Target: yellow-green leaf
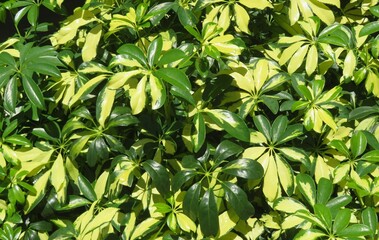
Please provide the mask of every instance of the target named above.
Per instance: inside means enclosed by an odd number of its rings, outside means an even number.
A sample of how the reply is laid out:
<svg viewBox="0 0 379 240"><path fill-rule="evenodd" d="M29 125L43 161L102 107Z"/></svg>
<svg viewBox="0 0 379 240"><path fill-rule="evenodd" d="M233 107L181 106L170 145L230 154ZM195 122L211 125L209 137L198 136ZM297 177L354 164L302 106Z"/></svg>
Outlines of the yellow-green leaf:
<svg viewBox="0 0 379 240"><path fill-rule="evenodd" d="M150 75L149 76L150 92L152 100L151 106L152 105L152 110L160 109L158 108L162 107L166 99L166 89L162 81L158 78L152 74Z"/></svg>
<svg viewBox="0 0 379 240"><path fill-rule="evenodd" d="M288 72L291 74L295 72L302 64L307 53L309 46L310 45L304 45L299 49L298 49L294 55L292 57L289 62L288 67Z"/></svg>
<svg viewBox="0 0 379 240"><path fill-rule="evenodd" d="M130 238L130 240L138 239L142 238L144 236L157 226L157 225L160 221L159 219L151 218L147 218L147 219L143 221L135 227L135 229L132 234Z"/></svg>
<svg viewBox="0 0 379 240"><path fill-rule="evenodd" d="M146 102L146 88L147 76L144 76L139 82L135 91L132 93L130 103L132 110L132 114L136 115L137 114L141 113L145 106Z"/></svg>
<svg viewBox="0 0 379 240"><path fill-rule="evenodd" d="M357 59L353 50L349 50L348 53L345 58L343 68L343 75L348 77L352 77L356 67L357 63Z"/></svg>
<svg viewBox="0 0 379 240"><path fill-rule="evenodd" d="M278 170L278 174L280 182L284 190L289 196L292 195L294 188L294 176L292 170L292 169L288 163L283 160L280 156L276 155L276 162Z"/></svg>
<svg viewBox="0 0 379 240"><path fill-rule="evenodd" d="M196 232L196 224L186 215L182 213L177 213L176 216L179 227L184 231L187 232L193 231L191 232Z"/></svg>
<svg viewBox="0 0 379 240"><path fill-rule="evenodd" d="M271 202L275 200L276 198L280 196L280 188L278 176L277 167L276 163L272 155L269 159L267 169L264 178L263 188L263 192L267 199Z"/></svg>
<svg viewBox="0 0 379 240"><path fill-rule="evenodd" d="M225 6L222 10L219 17L218 22L218 26L220 26L223 30L224 33L229 27L230 25L230 20L231 16L230 13L230 9L229 5L225 5Z"/></svg>
<svg viewBox="0 0 379 240"><path fill-rule="evenodd" d="M114 74L110 79L106 86L110 89L116 90L122 87L127 83L129 79L137 75L142 71L140 70L130 70L132 71L123 72L119 72Z"/></svg>
<svg viewBox="0 0 379 240"><path fill-rule="evenodd" d="M82 50L82 58L84 62L89 61L96 57L97 53L97 47L99 43L101 35L102 35L102 25L100 24L98 24L87 33L86 40Z"/></svg>
<svg viewBox="0 0 379 240"><path fill-rule="evenodd" d="M283 51L280 57L279 62L280 65L283 65L288 61L294 57L295 52L297 52L302 45L306 43L304 41L300 41L291 45Z"/></svg>
<svg viewBox="0 0 379 240"><path fill-rule="evenodd" d="M61 154L58 154L58 155L52 166L51 170L54 174L50 176L50 181L54 188L57 194L57 197L60 203L64 203L66 200L66 196L67 180L66 175L63 158Z"/></svg>
<svg viewBox="0 0 379 240"><path fill-rule="evenodd" d="M318 53L317 49L315 45L312 45L309 50L307 55L306 64L306 71L307 75L311 75L316 69L318 62Z"/></svg>
<svg viewBox="0 0 379 240"><path fill-rule="evenodd" d="M109 117L112 109L116 93L116 90L111 89L107 88L104 88L101 92L97 99L96 106L96 113L100 126L104 127L106 119Z"/></svg>
<svg viewBox="0 0 379 240"><path fill-rule="evenodd" d="M250 33L248 27L250 19L249 15L244 8L239 5L240 4L235 4L234 7L235 14L235 18L237 26L241 31L246 33Z"/></svg>
<svg viewBox="0 0 379 240"><path fill-rule="evenodd" d="M336 123L334 121L333 117L330 113L329 111L325 110L322 108L318 108L317 110L317 114L320 116L321 120L327 124L333 131L336 131L337 127Z"/></svg>
<svg viewBox="0 0 379 240"><path fill-rule="evenodd" d="M254 8L262 10L266 8L267 7L272 8L272 4L267 0L239 0L239 4L240 3L245 6L249 8Z"/></svg>
<svg viewBox="0 0 379 240"><path fill-rule="evenodd" d="M273 205L273 208L276 210L283 212L292 214L299 210L304 209L302 210L307 210L303 203L302 204L299 200L289 197L281 197L277 199L276 199Z"/></svg>
<svg viewBox="0 0 379 240"><path fill-rule="evenodd" d="M42 199L45 195L46 191L46 186L50 176L51 172L52 171L48 171L43 174L43 175L39 177L37 181L35 182L34 187L36 189L37 193L34 195L28 195L26 199L26 202L24 208L24 213L27 214L36 207L36 206Z"/></svg>
<svg viewBox="0 0 379 240"><path fill-rule="evenodd" d="M80 88L76 94L72 97L69 103L69 105L70 107L74 105L80 98L89 93L102 81L107 78L107 75L103 74L101 74L91 79L82 86Z"/></svg>

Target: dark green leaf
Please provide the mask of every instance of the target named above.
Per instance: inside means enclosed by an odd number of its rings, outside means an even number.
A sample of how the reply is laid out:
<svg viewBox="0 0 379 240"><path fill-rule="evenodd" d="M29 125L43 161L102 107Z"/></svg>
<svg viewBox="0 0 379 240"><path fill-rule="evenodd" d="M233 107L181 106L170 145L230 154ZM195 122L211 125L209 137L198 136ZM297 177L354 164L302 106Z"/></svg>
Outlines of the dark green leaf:
<svg viewBox="0 0 379 240"><path fill-rule="evenodd" d="M31 133L36 136L45 140L56 142L57 140L57 139L49 135L44 128L34 128Z"/></svg>
<svg viewBox="0 0 379 240"><path fill-rule="evenodd" d="M232 81L233 80L231 76L223 74L217 77L217 79L213 80L211 80L205 84L204 93L203 91L202 99L205 101L210 101L214 99L225 91L231 85Z"/></svg>
<svg viewBox="0 0 379 240"><path fill-rule="evenodd" d="M29 225L30 228L41 232L49 232L53 229L53 225L49 222L45 221L37 221L39 222L34 222Z"/></svg>
<svg viewBox="0 0 379 240"><path fill-rule="evenodd" d="M272 140L274 143L281 138L281 137L285 131L288 125L288 121L287 117L282 115L282 116L277 117L274 121L272 125L271 132Z"/></svg>
<svg viewBox="0 0 379 240"><path fill-rule="evenodd" d="M211 109L206 111L206 114L210 117L212 121L227 132L232 136L238 139L247 142L251 141L250 140L250 132L246 124L241 117L227 110L217 109Z"/></svg>
<svg viewBox="0 0 379 240"><path fill-rule="evenodd" d="M326 204L330 198L332 193L333 193L333 185L331 181L331 180L325 178L321 178L318 183L317 186L317 203L322 204Z"/></svg>
<svg viewBox="0 0 379 240"><path fill-rule="evenodd" d="M155 71L154 74L155 75L161 79L167 82L173 86L175 86L182 90L188 90L188 92L191 88L191 85L189 80L186 74L182 70L174 68L163 68Z"/></svg>
<svg viewBox="0 0 379 240"><path fill-rule="evenodd" d="M163 42L162 39L162 37L158 37L152 41L149 46L147 52L147 59L150 67L151 67L158 62L157 61L161 54Z"/></svg>
<svg viewBox="0 0 379 240"><path fill-rule="evenodd" d="M174 96L178 97L179 99L184 100L190 104L195 106L196 104L194 99L189 90L187 89L176 86L172 86L170 90L170 93Z"/></svg>
<svg viewBox="0 0 379 240"><path fill-rule="evenodd" d="M183 210L185 214L189 216L192 220L196 220L199 207L199 205L201 189L202 188L200 182L196 182L198 183L193 184L187 191L183 200Z"/></svg>
<svg viewBox="0 0 379 240"><path fill-rule="evenodd" d="M125 115L120 115L116 117L109 120L108 127L125 127L131 125L136 124L140 121L136 117L130 114L123 114Z"/></svg>
<svg viewBox="0 0 379 240"><path fill-rule="evenodd" d="M36 84L32 78L26 75L23 75L22 80L22 84L24 89L27 96L33 105L34 104L37 108L41 109L45 109L45 104L42 92L41 91L37 84Z"/></svg>
<svg viewBox="0 0 379 240"><path fill-rule="evenodd" d="M144 168L148 173L152 179L158 191L164 196L168 196L170 192L170 181L169 176L165 167L164 167L160 164L159 163L152 160L146 160L142 165Z"/></svg>
<svg viewBox="0 0 379 240"><path fill-rule="evenodd" d="M15 25L18 25L22 18L25 16L32 6L33 5L29 5L29 6L24 7L18 11L17 12L14 16L14 19Z"/></svg>
<svg viewBox="0 0 379 240"><path fill-rule="evenodd" d="M40 64L35 64L33 65L31 70L32 70L35 72L51 76L56 77L60 77L61 75L60 70L55 66L48 63L44 64L45 63L38 63Z"/></svg>
<svg viewBox="0 0 379 240"><path fill-rule="evenodd" d="M217 207L216 200L212 189L208 189L205 193L200 202L198 214L200 226L202 232L204 236L216 236L219 230L218 210Z"/></svg>
<svg viewBox="0 0 379 240"><path fill-rule="evenodd" d="M255 213L255 210L253 206L249 201L245 192L239 187L235 184L228 182L222 182L222 185L225 192L225 195L226 199L230 204L241 219L242 220L246 220L250 217Z"/></svg>
<svg viewBox="0 0 379 240"><path fill-rule="evenodd" d="M361 131L357 131L351 138L351 150L353 154L354 159L355 158L362 154L366 149L367 145L367 140L363 132Z"/></svg>
<svg viewBox="0 0 379 240"><path fill-rule="evenodd" d="M144 19L148 20L152 21L151 22L154 26L158 24L160 21L165 15L172 7L174 4L174 2L165 2L157 5L156 5L150 9L144 17Z"/></svg>
<svg viewBox="0 0 379 240"><path fill-rule="evenodd" d="M78 181L78 186L82 194L88 199L92 201L96 201L97 199L97 197L93 187L86 177L81 174L79 174Z"/></svg>
<svg viewBox="0 0 379 240"><path fill-rule="evenodd" d="M258 115L253 118L254 122L254 123L256 127L259 131L260 132L265 136L267 140L271 141L271 125L269 121L266 117L262 115Z"/></svg>
<svg viewBox="0 0 379 240"><path fill-rule="evenodd" d="M187 169L189 170L183 170L177 173L172 180L172 189L174 193L178 191L184 183L188 182L190 179L197 175L196 171L191 169Z"/></svg>
<svg viewBox="0 0 379 240"><path fill-rule="evenodd" d="M186 9L182 7L179 6L177 10L177 12L179 19L180 23L184 26L195 26L197 22L196 16L194 14L190 9Z"/></svg>
<svg viewBox="0 0 379 240"><path fill-rule="evenodd" d="M18 95L17 79L14 75L8 82L5 88L4 93L4 100L3 105L4 103L4 108L8 111L15 114Z"/></svg>
<svg viewBox="0 0 379 240"><path fill-rule="evenodd" d="M228 140L225 140L221 142L217 147L214 154L214 160L216 163L227 159L228 157L239 154L240 153L244 150L241 146L234 143Z"/></svg>
<svg viewBox="0 0 379 240"><path fill-rule="evenodd" d="M90 205L92 203L86 198L84 198L80 196L74 195L69 195L67 204L66 204L62 206L58 205L54 206L54 210L59 211L67 211L78 208L84 206Z"/></svg>
<svg viewBox="0 0 379 240"><path fill-rule="evenodd" d="M124 54L132 59L136 60L137 61L143 66L147 66L147 63L146 58L143 52L140 48L133 44L125 44L123 45L116 51L120 54Z"/></svg>
<svg viewBox="0 0 379 240"><path fill-rule="evenodd" d="M247 159L243 158L245 159L240 159L232 161L223 167L222 171L225 173L235 176L247 179L255 179L253 180L259 179L263 177L264 173L263 166L262 168L261 164L254 160L250 159Z"/></svg>

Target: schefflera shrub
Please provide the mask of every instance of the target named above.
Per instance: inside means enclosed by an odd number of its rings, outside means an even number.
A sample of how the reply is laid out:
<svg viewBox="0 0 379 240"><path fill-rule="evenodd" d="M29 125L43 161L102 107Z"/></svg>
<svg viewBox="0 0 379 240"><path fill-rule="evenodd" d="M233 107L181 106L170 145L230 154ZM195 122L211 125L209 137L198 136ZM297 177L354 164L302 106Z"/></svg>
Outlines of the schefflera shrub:
<svg viewBox="0 0 379 240"><path fill-rule="evenodd" d="M377 0L357 1L289 0L171 1L87 0L71 11L69 7L72 2L62 0L18 1L9 0L0 4L0 23L6 24L9 37L0 44L0 239L374 239L378 239L379 145L379 76L378 72L379 40L379 9Z"/></svg>

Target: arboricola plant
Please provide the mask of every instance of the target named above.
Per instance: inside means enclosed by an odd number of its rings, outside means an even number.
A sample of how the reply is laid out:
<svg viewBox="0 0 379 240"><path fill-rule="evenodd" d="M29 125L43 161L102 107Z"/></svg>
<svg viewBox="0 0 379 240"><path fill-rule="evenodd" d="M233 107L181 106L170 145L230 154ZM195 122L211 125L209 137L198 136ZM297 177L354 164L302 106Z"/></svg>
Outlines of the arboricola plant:
<svg viewBox="0 0 379 240"><path fill-rule="evenodd" d="M379 239L379 0L79 0L5 0L0 3L0 174L0 239L76 239L80 240L189 239L253 240L274 239L316 240L363 239Z"/></svg>

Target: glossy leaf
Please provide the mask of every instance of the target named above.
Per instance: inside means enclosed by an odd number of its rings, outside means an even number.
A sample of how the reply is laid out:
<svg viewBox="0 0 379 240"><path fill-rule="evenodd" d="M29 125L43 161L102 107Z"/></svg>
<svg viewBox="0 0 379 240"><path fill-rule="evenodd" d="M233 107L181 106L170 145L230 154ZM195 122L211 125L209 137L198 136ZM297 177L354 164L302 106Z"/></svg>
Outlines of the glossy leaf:
<svg viewBox="0 0 379 240"><path fill-rule="evenodd" d="M248 128L245 122L237 115L229 111L220 109L209 109L211 110L206 110L206 113L212 120L216 124L227 132L234 137L243 141L248 142L250 138Z"/></svg>
<svg viewBox="0 0 379 240"><path fill-rule="evenodd" d="M216 236L219 230L218 211L215 196L213 192L213 190L209 189L204 194L200 201L199 206L198 213L200 226L201 230L205 237L206 236Z"/></svg>
<svg viewBox="0 0 379 240"><path fill-rule="evenodd" d="M247 159L243 158L244 159L240 159L232 161L225 165L222 170L223 172L234 176L243 178L248 179L259 179L263 177L264 173L264 171L261 165L256 161L251 159Z"/></svg>
<svg viewBox="0 0 379 240"><path fill-rule="evenodd" d="M229 182L223 182L222 185L225 192L225 195L226 199L230 204L236 212L240 219L245 220L252 216L255 212L253 205L249 202L246 194L241 188L234 184Z"/></svg>
<svg viewBox="0 0 379 240"><path fill-rule="evenodd" d="M160 164L159 163L152 160L146 160L142 165L144 168L148 173L152 179L154 184L159 192L164 196L168 196L170 192L170 181L169 176L166 169Z"/></svg>

